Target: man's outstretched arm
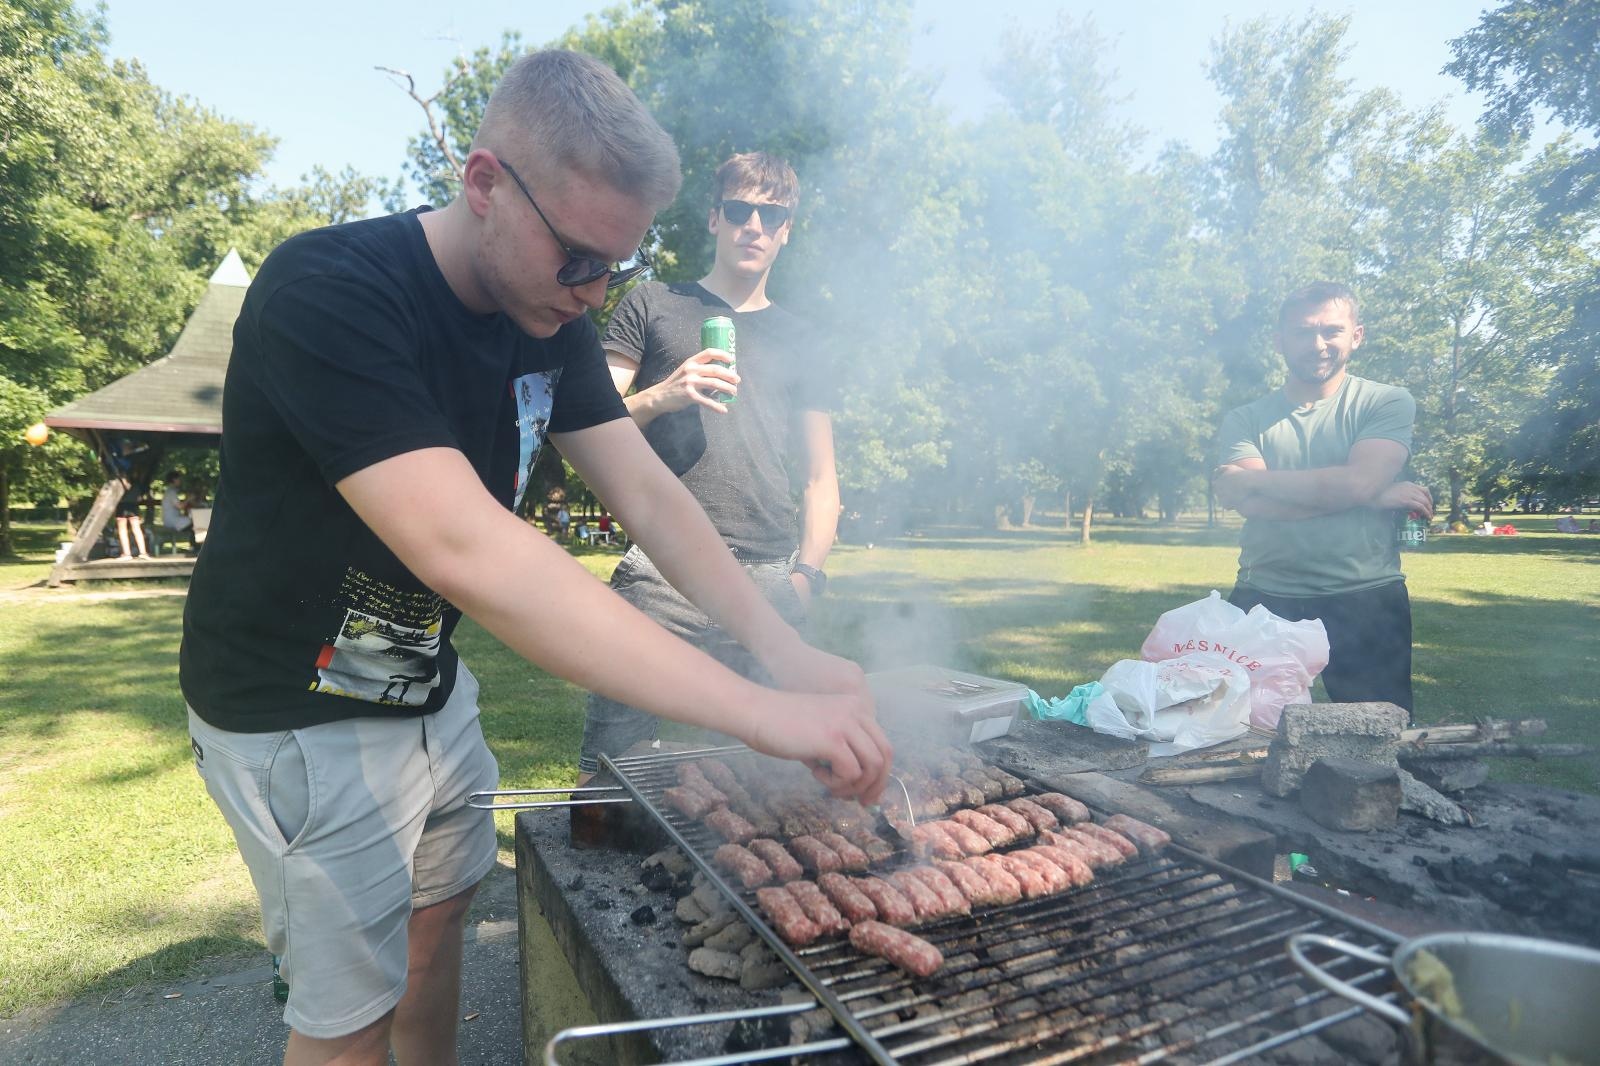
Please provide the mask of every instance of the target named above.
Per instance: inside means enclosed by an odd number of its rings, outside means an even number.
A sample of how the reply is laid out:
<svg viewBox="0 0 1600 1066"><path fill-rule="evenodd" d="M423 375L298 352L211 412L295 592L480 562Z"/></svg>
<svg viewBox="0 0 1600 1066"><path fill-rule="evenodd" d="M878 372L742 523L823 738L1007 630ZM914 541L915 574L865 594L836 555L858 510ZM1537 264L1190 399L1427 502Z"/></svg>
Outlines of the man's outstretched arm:
<svg viewBox="0 0 1600 1066"><path fill-rule="evenodd" d="M398 455L354 473L335 486L355 512L417 577L529 661L586 688L670 719L727 733L768 754L805 761L828 787L872 801L881 790L890 757L888 744L874 722L866 688L830 694L784 693L755 685L670 634L605 587L557 545L503 508L484 488L466 458L453 448L429 448ZM639 436L630 421L609 422ZM618 649L626 649L626 667L620 665ZM750 584L735 563L734 576Z"/></svg>

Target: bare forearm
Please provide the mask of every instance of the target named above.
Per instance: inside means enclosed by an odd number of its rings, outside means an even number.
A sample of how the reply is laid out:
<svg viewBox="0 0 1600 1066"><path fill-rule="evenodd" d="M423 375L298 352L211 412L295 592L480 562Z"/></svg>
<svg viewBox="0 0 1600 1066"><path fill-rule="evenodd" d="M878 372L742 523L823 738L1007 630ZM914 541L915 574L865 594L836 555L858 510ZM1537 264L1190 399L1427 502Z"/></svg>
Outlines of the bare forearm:
<svg viewBox="0 0 1600 1066"><path fill-rule="evenodd" d="M659 402L659 394L652 389L632 393L624 398L624 403L632 419L641 430L648 425L663 413Z"/></svg>
<svg viewBox="0 0 1600 1066"><path fill-rule="evenodd" d="M823 570L837 532L840 500L837 482L820 481L808 484L804 492L801 513L801 533L798 558L801 563Z"/></svg>
<svg viewBox="0 0 1600 1066"><path fill-rule="evenodd" d="M800 638L757 590L691 494L663 468L665 479L655 490L622 494L613 509L624 526L670 583L763 662Z"/></svg>
<svg viewBox="0 0 1600 1066"><path fill-rule="evenodd" d="M1252 493L1232 508L1247 518L1277 520L1294 520L1314 518L1333 513L1335 509L1324 507L1316 507L1287 503Z"/></svg>

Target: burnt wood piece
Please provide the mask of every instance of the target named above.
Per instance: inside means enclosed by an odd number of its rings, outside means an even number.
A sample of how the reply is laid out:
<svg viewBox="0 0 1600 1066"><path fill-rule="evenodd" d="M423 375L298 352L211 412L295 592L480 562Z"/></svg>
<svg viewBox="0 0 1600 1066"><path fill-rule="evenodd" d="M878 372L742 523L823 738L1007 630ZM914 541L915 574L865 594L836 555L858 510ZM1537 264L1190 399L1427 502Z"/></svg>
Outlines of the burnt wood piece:
<svg viewBox="0 0 1600 1066"><path fill-rule="evenodd" d="M1100 810L1127 814L1168 833L1177 844L1255 876L1268 880L1272 877L1276 846L1273 835L1251 827L1237 820L1196 817L1183 813L1172 803L1147 789L1097 773L1074 773L1034 778L1042 785Z"/></svg>

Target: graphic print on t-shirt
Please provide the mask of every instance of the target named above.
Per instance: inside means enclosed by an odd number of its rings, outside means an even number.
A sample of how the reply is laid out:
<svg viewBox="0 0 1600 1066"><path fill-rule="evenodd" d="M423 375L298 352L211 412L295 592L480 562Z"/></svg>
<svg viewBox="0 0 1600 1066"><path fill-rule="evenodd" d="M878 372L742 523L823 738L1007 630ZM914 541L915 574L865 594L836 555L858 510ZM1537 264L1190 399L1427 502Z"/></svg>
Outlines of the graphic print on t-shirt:
<svg viewBox="0 0 1600 1066"><path fill-rule="evenodd" d="M406 592L354 569L347 571L340 591L347 608L338 634L319 651L312 691L354 698L385 705L422 706L439 683L437 661L442 625L443 599L431 591Z"/></svg>
<svg viewBox="0 0 1600 1066"><path fill-rule="evenodd" d="M534 467L545 439L553 402L554 392L561 373L561 367L552 370L524 375L513 380L510 384L516 404L519 452L512 511L525 519L524 496Z"/></svg>

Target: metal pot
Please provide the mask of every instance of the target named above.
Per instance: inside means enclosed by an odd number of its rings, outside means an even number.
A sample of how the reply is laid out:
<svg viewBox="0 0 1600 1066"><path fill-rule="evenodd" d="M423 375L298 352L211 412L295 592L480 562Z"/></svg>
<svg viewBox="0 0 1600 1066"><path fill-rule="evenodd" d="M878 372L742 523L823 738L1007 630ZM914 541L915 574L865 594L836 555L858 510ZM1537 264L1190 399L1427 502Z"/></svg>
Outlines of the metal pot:
<svg viewBox="0 0 1600 1066"><path fill-rule="evenodd" d="M1427 1063L1503 1063L1518 1066L1548 1066L1553 1062L1600 1064L1600 952L1553 941L1488 933L1462 932L1429 935L1404 942L1389 956L1330 937L1303 933L1289 938L1287 950L1294 963L1318 984L1400 1026L1412 1039L1412 1056ZM1367 961L1389 965L1409 1002L1410 1010L1372 995L1327 972L1304 952L1311 945ZM1418 989L1412 966L1418 952L1429 951L1450 971L1462 1007L1460 1017L1449 1017Z"/></svg>

